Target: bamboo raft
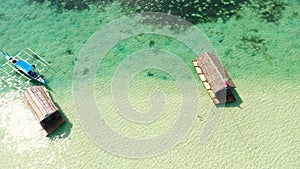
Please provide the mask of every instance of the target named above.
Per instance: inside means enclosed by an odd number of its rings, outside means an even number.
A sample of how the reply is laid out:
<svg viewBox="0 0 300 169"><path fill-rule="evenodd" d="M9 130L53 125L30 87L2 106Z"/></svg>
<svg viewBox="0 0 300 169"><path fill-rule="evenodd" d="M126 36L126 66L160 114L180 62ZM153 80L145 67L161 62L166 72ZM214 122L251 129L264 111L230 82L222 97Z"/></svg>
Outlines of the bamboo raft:
<svg viewBox="0 0 300 169"><path fill-rule="evenodd" d="M192 62L197 73L208 93L215 105L216 104L219 104L231 102L237 101L236 100L231 90L231 89L236 87L228 73L223 66L219 60L216 55L209 53L206 52L192 61Z"/></svg>
<svg viewBox="0 0 300 169"><path fill-rule="evenodd" d="M47 135L51 133L63 123L65 122L64 118L61 115L58 108L56 107L49 94L47 90L44 86L35 86L27 89L24 93L23 100L25 103L31 110L35 118L41 125L45 131L46 131Z"/></svg>

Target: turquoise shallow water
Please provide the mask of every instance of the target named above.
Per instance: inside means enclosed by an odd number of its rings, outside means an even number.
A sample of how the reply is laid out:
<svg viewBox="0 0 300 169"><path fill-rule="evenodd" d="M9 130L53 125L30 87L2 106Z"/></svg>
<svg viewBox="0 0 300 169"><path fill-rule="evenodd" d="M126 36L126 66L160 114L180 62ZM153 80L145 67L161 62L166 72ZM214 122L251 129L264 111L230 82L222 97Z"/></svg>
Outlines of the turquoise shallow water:
<svg viewBox="0 0 300 169"><path fill-rule="evenodd" d="M261 18L259 14L250 7L245 7L238 12L240 17L232 17L225 22L219 19L215 22L200 23L196 25L206 35L213 45L220 59L236 83L239 95L243 101L239 107L226 107L222 113L222 117L214 132L207 142L200 143L201 132L207 123L210 116L209 110L211 101L192 68L191 60L197 56L182 43L167 37L148 34L142 36L130 38L119 43L108 53L98 69L95 81L97 85L95 92L97 105L104 110L103 115L112 128L124 135L135 138L151 137L164 132L177 120L174 112L178 111L181 97L179 89L171 75L159 70L149 69L139 72L131 82L129 89L129 99L135 109L143 112L151 107L148 97L152 90L159 89L165 93L166 101L164 112L161 117L154 123L144 126L127 121L119 115L111 95L111 79L115 70L124 58L136 51L147 48L157 48L174 52L190 69L198 85L200 105L198 115L191 131L179 145L164 153L150 158L138 159L126 158L112 154L97 146L87 135L83 129L74 107L72 92L72 79L75 64L80 51L90 36L109 22L122 16L121 7L116 3L100 6L101 11L92 6L90 10L77 11L71 10L59 13L46 3L30 5L22 1L4 1L0 10L0 45L13 55L25 47L30 47L44 57L52 66L58 70L49 81L52 97L59 106L68 121L50 137L45 137L38 123L36 123L30 111L21 100L21 94L8 88L1 89L0 118L0 153L1 159L0 168L59 168L216 168L296 168L300 166L299 155L299 134L300 130L298 109L299 101L299 75L300 69L299 38L300 29L299 1L286 1L286 8L277 22L268 22Z"/></svg>

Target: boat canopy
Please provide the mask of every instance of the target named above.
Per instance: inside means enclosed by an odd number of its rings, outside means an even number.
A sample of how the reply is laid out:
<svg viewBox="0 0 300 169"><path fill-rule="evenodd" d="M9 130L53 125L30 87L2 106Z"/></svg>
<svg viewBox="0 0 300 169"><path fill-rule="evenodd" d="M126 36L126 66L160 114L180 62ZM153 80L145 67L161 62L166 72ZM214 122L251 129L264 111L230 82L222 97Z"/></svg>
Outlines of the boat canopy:
<svg viewBox="0 0 300 169"><path fill-rule="evenodd" d="M25 61L23 60L19 60L15 63L15 67L19 69L25 73L27 73L28 74L30 70L34 69L34 67Z"/></svg>

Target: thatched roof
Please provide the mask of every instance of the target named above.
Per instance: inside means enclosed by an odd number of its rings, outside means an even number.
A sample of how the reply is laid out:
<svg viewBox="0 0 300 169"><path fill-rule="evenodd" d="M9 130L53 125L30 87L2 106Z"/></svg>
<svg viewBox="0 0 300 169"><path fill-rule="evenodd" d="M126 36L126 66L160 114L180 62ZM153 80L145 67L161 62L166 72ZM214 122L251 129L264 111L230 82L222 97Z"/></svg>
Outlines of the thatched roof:
<svg viewBox="0 0 300 169"><path fill-rule="evenodd" d="M197 58L197 61L199 66L202 70L207 80L207 81L210 85L213 92L216 93L221 90L225 88L226 88L226 85L224 83L227 81L227 83L230 85L228 86L234 88L236 87L228 73L224 68L220 61L219 60L216 55L209 53L206 52ZM226 78L229 80L225 80Z"/></svg>
<svg viewBox="0 0 300 169"><path fill-rule="evenodd" d="M53 102L47 90L44 86L36 86L28 88L24 93L24 97L23 100L32 111L37 121L38 119L39 123L41 121L52 113L53 113L59 110L58 109Z"/></svg>
<svg viewBox="0 0 300 169"><path fill-rule="evenodd" d="M216 55L209 53L206 52L194 60L193 63L197 72L205 87L216 104L222 103L230 101L234 101L235 99L231 99L227 96L232 95L232 93L226 89L230 88L234 88L236 87L228 73L224 68L220 61L219 60ZM198 69L200 68L201 70Z"/></svg>
<svg viewBox="0 0 300 169"><path fill-rule="evenodd" d="M55 105L50 96L47 90L44 86L36 86L28 88L24 93L24 95L23 99L26 104L31 110L36 120L40 122L41 125L45 131L49 134L53 131L65 121L61 115L60 116L59 110Z"/></svg>

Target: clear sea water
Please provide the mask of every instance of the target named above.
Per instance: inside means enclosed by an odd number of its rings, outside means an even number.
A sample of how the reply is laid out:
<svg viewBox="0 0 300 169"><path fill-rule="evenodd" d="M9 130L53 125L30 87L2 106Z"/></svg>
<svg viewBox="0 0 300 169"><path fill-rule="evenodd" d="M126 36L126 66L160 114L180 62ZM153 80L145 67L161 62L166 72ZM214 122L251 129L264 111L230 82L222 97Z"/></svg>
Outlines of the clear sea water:
<svg viewBox="0 0 300 169"><path fill-rule="evenodd" d="M89 6L90 9L80 10L66 10L58 11L58 7L47 2L41 3L30 3L24 0L16 1L2 0L0 10L0 48L14 55L23 49L29 47L45 58L57 72L51 74L51 78L48 79L51 95L61 110L67 122L47 138L30 111L22 101L22 91L17 91L1 84L0 121L0 168L141 168L299 168L300 164L300 118L298 109L300 98L300 4L299 0L275 1L253 1L251 5L244 4L235 15L223 20L219 18L193 23L210 41L222 62L237 86L236 90L242 100L239 106L227 106L222 109L222 116L208 140L204 143L200 141L201 133L209 122L211 101L193 68L191 62L196 56L186 45L166 36L147 34L123 40L111 49L99 65L95 79L95 102L104 111L103 115L110 126L123 135L134 138L143 138L152 137L165 132L176 120L176 113L179 109L181 94L175 78L166 72L152 68L139 71L130 82L128 89L128 97L133 108L144 113L151 107L149 96L153 90L160 90L166 98L162 116L156 122L144 126L128 121L119 115L112 96L111 85L115 71L124 59L136 51L155 48L172 52L185 63L197 83L200 106L191 129L181 142L174 147L160 154L146 158L131 158L112 153L97 145L86 132L75 109L73 90L73 73L81 51L90 37L101 28L125 15L124 7L117 2L107 2ZM169 64L176 73L177 65L170 62ZM51 73L45 73L46 78ZM0 62L6 61L1 57Z"/></svg>

